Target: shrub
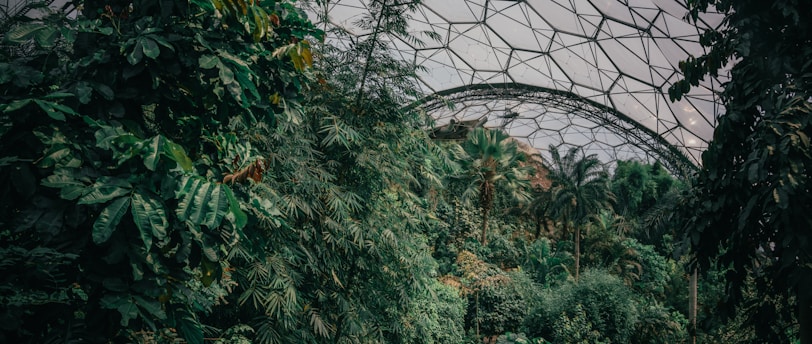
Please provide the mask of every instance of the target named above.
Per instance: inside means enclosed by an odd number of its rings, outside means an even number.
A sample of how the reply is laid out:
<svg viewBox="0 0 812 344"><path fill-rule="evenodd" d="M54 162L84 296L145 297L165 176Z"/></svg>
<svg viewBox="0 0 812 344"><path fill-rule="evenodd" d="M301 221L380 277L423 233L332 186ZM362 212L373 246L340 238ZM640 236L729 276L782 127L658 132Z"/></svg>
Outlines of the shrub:
<svg viewBox="0 0 812 344"><path fill-rule="evenodd" d="M572 255L565 249L561 247L553 247L549 239L542 237L526 246L523 256L524 260L522 266L532 278L536 282L543 286L548 287L564 282L570 274L568 268L573 262Z"/></svg>
<svg viewBox="0 0 812 344"><path fill-rule="evenodd" d="M526 317L534 307L540 303L538 286L522 271L506 272L502 278L496 279L498 283L484 284L480 289L469 294L468 311L465 318L466 328L475 330L478 322L480 335L498 335L507 332L519 332Z"/></svg>
<svg viewBox="0 0 812 344"><path fill-rule="evenodd" d="M554 343L568 343L588 338L616 343L626 343L630 341L637 319L636 303L631 292L619 278L601 270L591 270L584 273L578 283L570 282L559 286L543 294L541 305L529 316L525 323L527 334L533 337L551 338ZM592 331L597 331L598 336L593 338Z"/></svg>
<svg viewBox="0 0 812 344"><path fill-rule="evenodd" d="M405 329L399 336L398 341L404 343L424 344L459 343L464 341L465 332L463 327L466 308L466 301L457 289L435 280L429 287L429 292L423 294L421 298L416 298L403 322L406 324Z"/></svg>

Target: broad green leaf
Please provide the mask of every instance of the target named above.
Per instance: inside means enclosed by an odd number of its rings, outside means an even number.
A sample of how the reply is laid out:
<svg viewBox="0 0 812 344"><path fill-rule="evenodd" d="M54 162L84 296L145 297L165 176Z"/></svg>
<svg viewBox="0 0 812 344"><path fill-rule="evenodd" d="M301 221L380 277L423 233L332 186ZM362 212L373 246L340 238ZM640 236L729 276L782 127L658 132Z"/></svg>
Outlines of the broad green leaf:
<svg viewBox="0 0 812 344"><path fill-rule="evenodd" d="M26 106L32 102L32 99L20 99L22 100L17 100L10 103L4 108L3 113L7 113L18 110Z"/></svg>
<svg viewBox="0 0 812 344"><path fill-rule="evenodd" d="M254 42L259 42L262 37L266 35L266 32L269 28L268 18L268 14L260 7L256 6L251 7L254 23L254 27L252 35Z"/></svg>
<svg viewBox="0 0 812 344"><path fill-rule="evenodd" d="M60 196L62 199L69 200L73 200L77 198L82 196L86 190L87 189L83 187L69 186L70 187L65 187L61 189L60 190Z"/></svg>
<svg viewBox="0 0 812 344"><path fill-rule="evenodd" d="M242 88L239 83L233 82L235 83L228 84L226 87L235 100L239 101L244 109L248 109L249 105L247 99L244 94ZM248 123L255 123L252 121ZM248 110L244 112L249 112Z"/></svg>
<svg viewBox="0 0 812 344"><path fill-rule="evenodd" d="M217 66L219 70L219 76L221 81L223 85L228 85L234 82L234 74L232 70L224 64L223 63L218 61Z"/></svg>
<svg viewBox="0 0 812 344"><path fill-rule="evenodd" d="M176 214L181 221L186 221L193 206L195 193L202 182L200 178L185 178L176 194L176 198L180 199L182 197L176 209Z"/></svg>
<svg viewBox="0 0 812 344"><path fill-rule="evenodd" d="M44 168L49 168L54 166L57 162L70 156L71 152L69 148L65 147L61 147L57 146L52 148L53 150L48 153L41 159L40 166Z"/></svg>
<svg viewBox="0 0 812 344"><path fill-rule="evenodd" d="M130 197L120 197L104 208L94 223L92 232L92 236L94 243L101 244L107 241L115 230L130 204Z"/></svg>
<svg viewBox="0 0 812 344"><path fill-rule="evenodd" d="M92 86L94 90L95 90L107 100L113 100L115 95L113 90L108 85L100 83L93 83Z"/></svg>
<svg viewBox="0 0 812 344"><path fill-rule="evenodd" d="M131 299L127 299L125 303L122 304L117 308L120 313L122 317L120 323L123 326L128 326L129 320L137 318L138 314L138 310L137 305L133 303Z"/></svg>
<svg viewBox="0 0 812 344"><path fill-rule="evenodd" d="M58 111L54 108L50 102L39 100L33 100L47 115L53 119L60 121L65 121L66 118L63 112Z"/></svg>
<svg viewBox="0 0 812 344"><path fill-rule="evenodd" d="M218 65L220 61L218 57L213 55L203 55L198 59L199 67L203 69L209 69L213 68Z"/></svg>
<svg viewBox="0 0 812 344"><path fill-rule="evenodd" d="M69 115L78 116L78 113L77 113L71 108L65 105L57 103L51 102L49 102L49 105L53 107L56 110Z"/></svg>
<svg viewBox="0 0 812 344"><path fill-rule="evenodd" d="M230 212L234 215L234 225L237 229L241 229L247 224L248 218L245 212L242 211L239 204L230 187L223 185L223 189L228 199L229 203L229 208Z"/></svg>
<svg viewBox="0 0 812 344"><path fill-rule="evenodd" d="M54 188L61 188L73 186L80 187L87 187L84 183L77 179L73 171L68 169L61 168L54 170L54 174L47 177L42 180L41 183L44 186Z"/></svg>
<svg viewBox="0 0 812 344"><path fill-rule="evenodd" d="M200 243L200 247L204 257L205 257L204 261L207 260L213 262L219 261L217 246L211 245L205 238L201 236L201 239L197 241Z"/></svg>
<svg viewBox="0 0 812 344"><path fill-rule="evenodd" d="M120 127L104 126L100 125L98 130L93 134L96 140L96 147L109 150L117 146L124 145L131 145L143 142L141 140L129 132Z"/></svg>
<svg viewBox="0 0 812 344"><path fill-rule="evenodd" d="M152 299L147 299L141 296L137 295L132 298L134 298L138 306L147 311L150 316L162 320L166 320L167 316L160 303L158 300Z"/></svg>
<svg viewBox="0 0 812 344"><path fill-rule="evenodd" d="M38 31L46 30L50 27L42 23L28 23L26 24L20 25L8 31L5 35L5 39L10 42L17 43L23 43L34 37Z"/></svg>
<svg viewBox="0 0 812 344"><path fill-rule="evenodd" d="M132 51L128 54L127 55L127 60L131 65L135 65L139 63L142 59L144 54L142 44L140 40L137 40Z"/></svg>
<svg viewBox="0 0 812 344"><path fill-rule="evenodd" d="M154 40L149 38L144 37L139 40L143 47L143 53L148 57L154 60L159 56L160 52L160 48Z"/></svg>
<svg viewBox="0 0 812 344"><path fill-rule="evenodd" d="M299 43L297 48L298 50L299 55L301 56L303 61L307 66L312 67L313 63L312 53L310 49L310 45L308 41L304 40Z"/></svg>
<svg viewBox="0 0 812 344"><path fill-rule="evenodd" d="M93 204L104 203L121 196L127 195L131 192L132 186L130 183L125 180L119 178L103 176L99 178L91 187L93 191L80 198L78 204Z"/></svg>
<svg viewBox="0 0 812 344"><path fill-rule="evenodd" d="M45 99L61 99L65 98L74 97L75 95L71 93L58 91L56 92L52 92L42 98Z"/></svg>
<svg viewBox="0 0 812 344"><path fill-rule="evenodd" d="M256 87L249 77L247 73L243 72L242 70L238 70L235 76L241 87L248 90L249 93L257 100L262 99Z"/></svg>
<svg viewBox="0 0 812 344"><path fill-rule="evenodd" d="M205 287L209 287L213 281L220 279L222 275L222 267L219 262L206 259L202 259L201 264L202 271L201 281Z"/></svg>
<svg viewBox="0 0 812 344"><path fill-rule="evenodd" d="M208 212L205 217L205 220L203 224L210 228L215 228L219 226L228 208L228 201L227 197L222 190L222 186L218 184L213 184L213 188L209 196L209 200L207 203L206 208Z"/></svg>
<svg viewBox="0 0 812 344"><path fill-rule="evenodd" d="M150 34L150 35L146 36L160 45L165 47L173 52L175 51L175 50L174 46L164 39L162 36ZM146 30L143 32L145 33L148 31Z"/></svg>
<svg viewBox="0 0 812 344"><path fill-rule="evenodd" d="M140 192L135 192L132 196L131 210L134 221L139 230L142 239L147 249L151 247L153 238L160 240L165 239L168 223L163 206L159 201L149 195L145 195Z"/></svg>
<svg viewBox="0 0 812 344"><path fill-rule="evenodd" d="M158 135L149 140L147 144L144 147L144 163L145 167L151 171L155 171L157 167L159 161L160 155L163 150L163 145L164 139L162 136Z"/></svg>
<svg viewBox="0 0 812 344"><path fill-rule="evenodd" d="M164 152L169 158L178 163L178 164L184 171L189 172L193 170L193 164L190 158L186 154L183 148L179 145L169 140L165 140L163 146Z"/></svg>
<svg viewBox="0 0 812 344"><path fill-rule="evenodd" d="M133 280L138 281L142 280L144 275L144 271L143 267L141 263L137 261L131 260L130 262L130 266L132 270L132 276Z"/></svg>
<svg viewBox="0 0 812 344"><path fill-rule="evenodd" d="M120 322L122 326L128 326L129 320L138 317L138 309L132 299L118 294L108 294L101 298L100 303L101 306L106 309L115 309L119 311L122 317Z"/></svg>
<svg viewBox="0 0 812 344"><path fill-rule="evenodd" d="M76 32L70 28L66 27L60 27L60 32L62 36L65 40L68 43L72 45L75 42L76 38Z"/></svg>
<svg viewBox="0 0 812 344"><path fill-rule="evenodd" d="M57 27L49 25L44 28L35 32L34 35L35 40L41 47L45 48L49 48L53 47L56 40L60 33Z"/></svg>
<svg viewBox="0 0 812 344"><path fill-rule="evenodd" d="M81 104L87 104L91 101L92 97L92 87L90 87L89 83L83 81L77 83L75 87L77 97L78 97Z"/></svg>
<svg viewBox="0 0 812 344"><path fill-rule="evenodd" d="M41 185L48 187L60 189L60 198L67 200L73 200L82 196L88 189L85 183L75 178L74 173L70 170L61 168L54 171L54 174L47 177L41 181Z"/></svg>
<svg viewBox="0 0 812 344"><path fill-rule="evenodd" d="M247 61L240 57L231 53L227 50L217 49L217 52L220 57L234 65L236 67L246 71L246 73L251 73L250 65Z"/></svg>
<svg viewBox="0 0 812 344"><path fill-rule="evenodd" d="M196 191L195 189L194 199L188 215L188 220L196 224L203 224L205 220L205 215L207 214L209 197L212 187L212 183L204 182Z"/></svg>

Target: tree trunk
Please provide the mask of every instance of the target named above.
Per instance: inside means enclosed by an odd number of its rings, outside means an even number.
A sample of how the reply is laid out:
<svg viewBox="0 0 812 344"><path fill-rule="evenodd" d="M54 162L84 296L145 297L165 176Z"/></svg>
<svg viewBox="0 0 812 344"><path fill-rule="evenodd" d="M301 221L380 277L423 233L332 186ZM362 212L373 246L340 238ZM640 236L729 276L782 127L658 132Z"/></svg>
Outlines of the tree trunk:
<svg viewBox="0 0 812 344"><path fill-rule="evenodd" d="M487 239L488 219L489 211L488 207L483 209L482 218L482 225L481 242L483 246L487 245Z"/></svg>
<svg viewBox="0 0 812 344"><path fill-rule="evenodd" d="M476 333L476 337L478 341L480 338L480 320L479 315L480 317L479 308L479 296L478 298L479 291L475 289L475 304L476 310L475 308L476 314L475 323Z"/></svg>
<svg viewBox="0 0 812 344"><path fill-rule="evenodd" d="M539 217L535 217L535 240L539 240L537 239L541 236L541 232L542 224L541 226L542 219Z"/></svg>
<svg viewBox="0 0 812 344"><path fill-rule="evenodd" d="M695 265L690 276L689 297L689 326L690 344L696 344L697 330L696 321L697 323L697 290L698 270Z"/></svg>
<svg viewBox="0 0 812 344"><path fill-rule="evenodd" d="M579 279L580 261L580 237L581 231L580 226L576 226L575 231L575 246L574 250L575 254L574 253L575 263L575 279L576 283L577 283Z"/></svg>

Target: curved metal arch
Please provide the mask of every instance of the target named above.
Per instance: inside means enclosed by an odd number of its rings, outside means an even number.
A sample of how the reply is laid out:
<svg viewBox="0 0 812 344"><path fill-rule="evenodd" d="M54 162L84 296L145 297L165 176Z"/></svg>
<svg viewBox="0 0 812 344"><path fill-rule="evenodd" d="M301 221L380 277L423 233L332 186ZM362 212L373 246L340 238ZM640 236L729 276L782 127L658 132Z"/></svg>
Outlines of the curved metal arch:
<svg viewBox="0 0 812 344"><path fill-rule="evenodd" d="M690 158L655 132L643 126L624 114L612 108L569 92L530 85L515 83L490 83L473 85L444 90L423 98L407 106L413 109L422 109L430 114L445 106L472 100L514 100L524 103L535 103L563 110L575 116L583 118L608 129L613 133L625 139L627 143L653 155L672 173L679 176L686 176L698 168Z"/></svg>

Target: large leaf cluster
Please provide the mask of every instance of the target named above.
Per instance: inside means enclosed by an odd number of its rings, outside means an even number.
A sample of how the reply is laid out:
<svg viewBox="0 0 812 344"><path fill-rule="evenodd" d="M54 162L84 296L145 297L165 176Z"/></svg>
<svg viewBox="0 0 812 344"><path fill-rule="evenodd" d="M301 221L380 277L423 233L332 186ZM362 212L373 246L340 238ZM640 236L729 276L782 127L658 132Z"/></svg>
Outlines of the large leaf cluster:
<svg viewBox="0 0 812 344"><path fill-rule="evenodd" d="M546 292L541 305L525 320L529 335L549 339L556 343L565 343L581 341L622 343L629 342L633 335L638 317L638 311L630 290L623 283L620 279L600 269L586 271L577 283L566 283Z"/></svg>
<svg viewBox="0 0 812 344"><path fill-rule="evenodd" d="M462 200L469 202L476 203L479 208L482 219L482 231L480 240L483 245L487 244L488 217L499 194L509 195L511 201L522 203L529 201L529 184L530 166L521 164L527 159L525 154L518 149L518 144L502 131L498 130L490 130L480 127L472 130L468 135L467 139L453 149L454 156L460 165L459 177L469 183L462 194Z"/></svg>
<svg viewBox="0 0 812 344"><path fill-rule="evenodd" d="M611 201L615 199L609 187L609 174L595 154L585 155L581 149L577 147L571 148L562 156L557 147L551 145L549 149L552 158L549 163L550 171L548 176L552 184L552 198L553 208L557 210L556 216L564 221L566 226L569 221L575 226L582 226L603 209L611 208Z"/></svg>
<svg viewBox="0 0 812 344"><path fill-rule="evenodd" d="M809 172L812 167L812 122L810 98L812 87L812 73L809 18L812 8L808 2L784 1L766 2L752 1L689 1L694 20L711 6L726 14L724 24L720 29L705 31L702 42L711 49L706 55L682 63L686 78L670 92L676 99L707 74L716 74L720 66L732 60L731 79L721 94L727 112L719 117L713 140L703 157L703 167L698 176L695 197L689 207L694 216L687 236L702 268L707 270L713 258L719 257L719 262L734 267L728 274L728 307L743 300L743 288L751 274L760 295L795 296L803 311L799 314L809 314L812 295L806 287L810 282L812 258L808 249L812 222ZM786 332L777 324L790 319L793 307L777 307L769 301L747 305L758 334L763 338L785 338ZM780 319L775 322L763 322L755 319ZM806 338L812 338L812 332L806 331Z"/></svg>
<svg viewBox="0 0 812 344"><path fill-rule="evenodd" d="M443 165L433 157L433 144L421 127L426 121L422 113L399 109L407 94L412 93L414 66L395 62L382 51L380 43L362 41L341 49L324 44L315 46L316 82L306 84L302 106L277 116L276 126L257 126L246 132L253 147L272 152L267 156L266 173L252 191L271 213L254 212L261 220L250 240L239 243L230 253L232 276L239 284L228 301L241 307L222 306L209 318L220 325L238 322L247 324L256 332L252 339L261 343L353 343L402 342L416 332L437 331L437 314L429 318L420 316L432 294L426 294L436 265L430 256L422 233L435 226L423 196L427 190L438 187L437 169ZM399 12L385 10L365 19L381 33L390 32Z"/></svg>
<svg viewBox="0 0 812 344"><path fill-rule="evenodd" d="M3 318L16 318L21 325L3 332L5 340L41 342L55 338L99 341L130 336L135 331L157 333L169 328L190 343L201 343L204 335L197 315L212 306L195 282L208 286L221 278L225 254L246 235L244 229L256 220L249 213L268 210L250 190L244 177L239 184L222 184L223 175L242 175L263 167L262 152L251 147L242 133L261 122L270 123L299 98L305 67L311 62L307 37L317 32L289 2L202 1L178 2L142 1L83 2L78 18L62 15L15 25L5 37L7 43L33 46L33 53L10 55L0 64L2 144L2 204L3 250L32 258L35 252L50 252L52 274L29 274L28 280L9 279L2 298L18 300L32 288L55 296L18 303L4 310ZM4 273L14 273L11 266L4 266ZM261 173L252 173L253 180L261 178Z"/></svg>

